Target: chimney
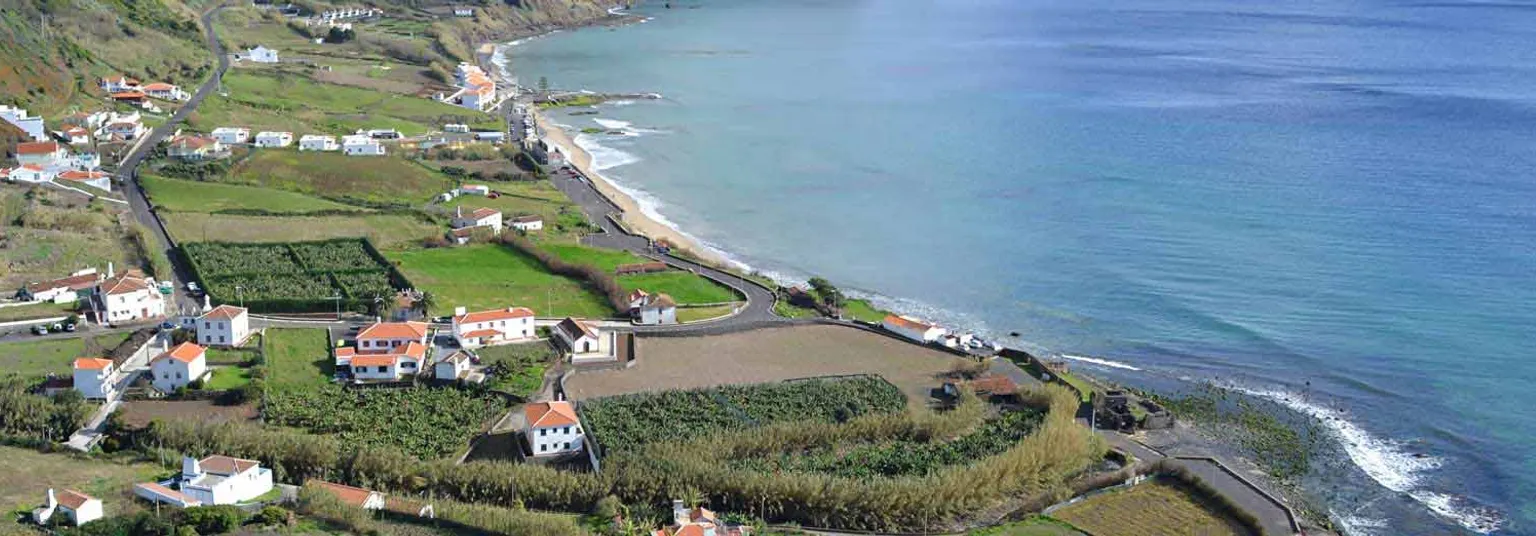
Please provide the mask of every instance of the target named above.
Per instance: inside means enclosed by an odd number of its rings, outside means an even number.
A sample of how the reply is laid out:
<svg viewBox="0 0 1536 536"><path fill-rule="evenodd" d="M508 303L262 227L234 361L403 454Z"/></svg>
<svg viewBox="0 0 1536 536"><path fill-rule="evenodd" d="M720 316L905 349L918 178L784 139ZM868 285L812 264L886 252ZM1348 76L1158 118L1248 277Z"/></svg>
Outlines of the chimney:
<svg viewBox="0 0 1536 536"><path fill-rule="evenodd" d="M204 297L203 312L207 312L212 309L211 304L211 299L209 295L205 294Z"/></svg>
<svg viewBox="0 0 1536 536"><path fill-rule="evenodd" d="M110 260L107 267L107 278L111 278L115 276L114 265Z"/></svg>
<svg viewBox="0 0 1536 536"><path fill-rule="evenodd" d="M454 316L464 316L467 312L467 308L463 306L459 306L454 308Z"/></svg>
<svg viewBox="0 0 1536 536"><path fill-rule="evenodd" d="M56 499L55 491L52 487L47 490L47 501L45 506L47 510L52 510L56 508L58 503Z"/></svg>
<svg viewBox="0 0 1536 536"><path fill-rule="evenodd" d="M680 499L675 499L672 501L673 507L675 524L680 525L687 525L691 520L690 509L686 507L684 501Z"/></svg>
<svg viewBox="0 0 1536 536"><path fill-rule="evenodd" d="M463 208L462 204L457 207L456 208L456 213L455 217L460 218L464 217L463 216L462 210Z"/></svg>
<svg viewBox="0 0 1536 536"><path fill-rule="evenodd" d="M194 478L202 474L199 461L196 459L189 456L184 456L182 466L182 476L185 478Z"/></svg>

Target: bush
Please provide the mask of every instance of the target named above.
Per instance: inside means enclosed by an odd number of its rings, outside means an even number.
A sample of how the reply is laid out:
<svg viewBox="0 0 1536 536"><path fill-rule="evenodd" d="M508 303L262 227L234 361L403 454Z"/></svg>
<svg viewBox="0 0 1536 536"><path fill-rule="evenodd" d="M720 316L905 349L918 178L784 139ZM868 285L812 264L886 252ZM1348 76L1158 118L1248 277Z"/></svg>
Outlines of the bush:
<svg viewBox="0 0 1536 536"><path fill-rule="evenodd" d="M188 508L182 511L182 524L196 529L197 533L205 535L221 534L231 531L240 526L245 518L245 514L237 507L233 505L218 505L216 506L204 506Z"/></svg>
<svg viewBox="0 0 1536 536"><path fill-rule="evenodd" d="M255 516L253 521L264 526L276 526L289 524L291 515L289 511L281 507L275 506L266 506Z"/></svg>

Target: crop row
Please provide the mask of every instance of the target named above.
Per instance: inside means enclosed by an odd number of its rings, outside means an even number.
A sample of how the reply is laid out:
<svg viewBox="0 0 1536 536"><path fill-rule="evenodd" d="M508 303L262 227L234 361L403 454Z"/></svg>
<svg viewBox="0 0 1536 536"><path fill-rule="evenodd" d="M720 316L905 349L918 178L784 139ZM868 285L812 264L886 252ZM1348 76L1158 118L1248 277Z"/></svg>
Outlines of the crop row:
<svg viewBox="0 0 1536 536"><path fill-rule="evenodd" d="M262 413L268 423L299 428L315 434L334 436L345 444L355 447L382 447L401 451L423 460L437 459L463 450L485 422L505 407L500 398L454 389L437 389L421 388L352 390L328 384L317 390L271 392L264 398Z"/></svg>
<svg viewBox="0 0 1536 536"><path fill-rule="evenodd" d="M781 422L802 421L841 422L866 414L899 411L905 407L906 399L898 388L878 377L859 376L855 377L812 379L792 382L622 395L583 402L582 412L588 430L605 450L611 452L629 450L645 444Z"/></svg>

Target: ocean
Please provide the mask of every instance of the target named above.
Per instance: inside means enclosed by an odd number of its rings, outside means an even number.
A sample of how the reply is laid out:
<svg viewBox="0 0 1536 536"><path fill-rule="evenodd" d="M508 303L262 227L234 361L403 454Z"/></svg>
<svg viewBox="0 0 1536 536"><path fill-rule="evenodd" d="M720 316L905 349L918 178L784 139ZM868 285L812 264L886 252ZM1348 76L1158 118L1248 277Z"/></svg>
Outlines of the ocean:
<svg viewBox="0 0 1536 536"><path fill-rule="evenodd" d="M606 131L577 137L609 179L634 193L650 212L751 268L789 281L820 275L890 308L993 335L1006 343L1074 357L1076 367L1131 384L1215 381L1320 419L1333 453L1304 480L1351 535L1536 534L1536 358L1536 175L1536 4L1523 2L1318 0L1282 3L1007 0L681 0L645 3L645 24L564 32L511 45L504 52L522 83L610 92L658 92L663 100L606 103L593 115L557 113L562 124Z"/></svg>

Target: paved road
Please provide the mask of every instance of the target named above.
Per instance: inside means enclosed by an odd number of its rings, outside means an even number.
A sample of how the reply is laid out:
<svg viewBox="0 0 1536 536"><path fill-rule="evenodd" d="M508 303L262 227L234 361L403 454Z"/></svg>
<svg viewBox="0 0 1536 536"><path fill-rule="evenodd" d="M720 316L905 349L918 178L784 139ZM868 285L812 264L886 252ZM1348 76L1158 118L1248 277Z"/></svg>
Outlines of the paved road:
<svg viewBox="0 0 1536 536"><path fill-rule="evenodd" d="M685 259L656 253L647 237L630 234L613 222L609 216L620 217L624 212L599 192L587 178L578 173L550 169L549 174L551 182L583 210L587 217L601 228L602 232L582 237L582 243L596 247L624 250L664 262L670 266L700 274L737 291L747 297L747 305L738 313L728 318L699 325L637 326L633 329L638 332L684 332L755 326L768 327L788 320L773 314L773 306L777 297L773 291L756 282Z"/></svg>
<svg viewBox="0 0 1536 536"><path fill-rule="evenodd" d="M222 77L229 67L229 59L214 34L212 19L223 7L219 6L204 13L201 18L205 31L205 40L217 63L216 70L197 90L164 124L151 130L119 164L118 175L125 196L136 219L153 233L159 248L165 251L168 258L174 259L173 244L164 225L153 211L147 197L138 181L138 168L158 144L174 132L205 98L218 88ZM182 289L191 278L178 264L173 262L173 281L176 289ZM176 309L201 306L196 300L177 292L179 299Z"/></svg>

